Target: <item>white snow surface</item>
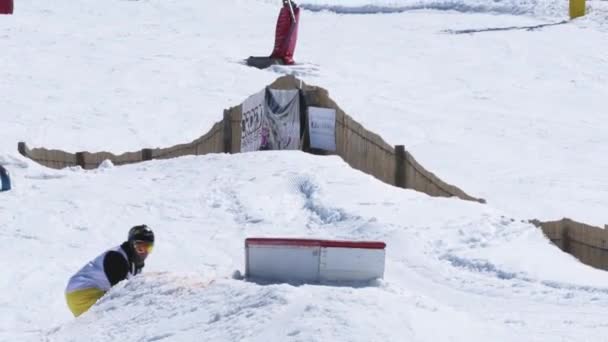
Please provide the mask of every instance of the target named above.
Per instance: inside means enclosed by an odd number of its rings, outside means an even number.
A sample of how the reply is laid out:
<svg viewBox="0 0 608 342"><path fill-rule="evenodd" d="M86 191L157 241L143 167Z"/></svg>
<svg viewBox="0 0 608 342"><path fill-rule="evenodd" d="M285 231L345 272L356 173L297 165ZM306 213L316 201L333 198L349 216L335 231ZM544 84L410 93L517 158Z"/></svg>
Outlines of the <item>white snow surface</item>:
<svg viewBox="0 0 608 342"><path fill-rule="evenodd" d="M524 29L566 20L567 4L562 1L300 1L303 8L295 67L262 71L242 65L242 58L270 53L279 1L113 0L19 0L13 16L0 16L0 163L10 170L15 189L0 195L0 341L608 341L608 273L584 265L551 244L527 219L558 219L564 216L599 226L608 223L608 126L605 99L608 94L608 8L605 1L588 0L589 16L567 23ZM488 201L486 205L449 198L433 198L414 191L394 188L353 169L337 157L319 157L297 152L264 152L235 155L215 154L118 166L108 162L92 172L76 168L52 171L18 155L17 142L57 149L122 152L185 143L207 132L226 107L238 104L285 72L295 73L308 83L323 86L347 113L392 144L403 144L422 165L448 182ZM272 236L383 241L387 243L385 279L359 286L259 284L231 278L234 270L244 271L244 238ZM85 314L75 320L67 309L63 292L68 278L86 262L124 240L129 226L146 222L156 230L157 242L143 274L116 286Z"/></svg>

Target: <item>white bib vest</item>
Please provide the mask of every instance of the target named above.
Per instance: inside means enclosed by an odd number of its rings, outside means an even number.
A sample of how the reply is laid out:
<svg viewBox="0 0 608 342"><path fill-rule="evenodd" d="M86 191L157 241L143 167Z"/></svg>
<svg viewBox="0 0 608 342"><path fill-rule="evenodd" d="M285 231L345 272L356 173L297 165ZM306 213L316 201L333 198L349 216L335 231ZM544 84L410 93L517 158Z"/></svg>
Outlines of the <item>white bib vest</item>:
<svg viewBox="0 0 608 342"><path fill-rule="evenodd" d="M105 273L104 264L104 259L107 253L111 251L119 252L124 258L125 263L127 263L128 267L127 279L131 277L134 272L128 260L128 257L121 247L118 246L103 253L88 263L75 274L70 279L66 288L66 294L78 290L94 288L99 289L105 292L111 288L111 285Z"/></svg>

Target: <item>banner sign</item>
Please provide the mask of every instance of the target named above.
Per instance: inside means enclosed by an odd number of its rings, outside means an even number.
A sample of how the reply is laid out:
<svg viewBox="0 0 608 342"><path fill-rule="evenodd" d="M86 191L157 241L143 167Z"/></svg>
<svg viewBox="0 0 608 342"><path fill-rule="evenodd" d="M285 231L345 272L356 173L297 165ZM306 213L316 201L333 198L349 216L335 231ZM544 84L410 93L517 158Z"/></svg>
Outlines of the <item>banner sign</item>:
<svg viewBox="0 0 608 342"><path fill-rule="evenodd" d="M261 142L262 124L264 114L265 90L263 90L246 99L242 105L242 117L241 126L242 130L241 139L241 152L247 152L259 150Z"/></svg>
<svg viewBox="0 0 608 342"><path fill-rule="evenodd" d="M308 107L308 115L310 138L310 147L330 151L336 151L335 123L336 112L335 109L315 107Z"/></svg>
<svg viewBox="0 0 608 342"><path fill-rule="evenodd" d="M264 150L296 150L300 148L300 111L299 90L295 89L291 90L279 90L267 88L247 98L242 105L241 138L241 152L246 152Z"/></svg>
<svg viewBox="0 0 608 342"><path fill-rule="evenodd" d="M296 150L300 148L300 115L299 90L295 89L289 90L277 90L268 88L266 92L266 101L265 112L262 128L262 136L260 150Z"/></svg>

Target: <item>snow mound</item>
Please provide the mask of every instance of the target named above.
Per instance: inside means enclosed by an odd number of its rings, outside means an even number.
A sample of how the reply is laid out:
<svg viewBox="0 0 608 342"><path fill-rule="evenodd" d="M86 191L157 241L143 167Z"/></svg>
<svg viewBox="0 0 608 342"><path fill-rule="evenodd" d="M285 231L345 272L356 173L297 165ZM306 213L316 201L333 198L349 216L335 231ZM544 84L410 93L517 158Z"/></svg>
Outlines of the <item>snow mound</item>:
<svg viewBox="0 0 608 342"><path fill-rule="evenodd" d="M405 0L397 1L380 0L374 1L354 0L336 1L314 0L308 0L301 3L302 8L312 11L328 11L343 14L366 14L389 13L398 13L417 10L430 10L453 11L468 13L488 13L522 15L551 16L563 16L567 11L567 2L550 0L541 1L523 0L511 0L483 1L476 0L442 1Z"/></svg>

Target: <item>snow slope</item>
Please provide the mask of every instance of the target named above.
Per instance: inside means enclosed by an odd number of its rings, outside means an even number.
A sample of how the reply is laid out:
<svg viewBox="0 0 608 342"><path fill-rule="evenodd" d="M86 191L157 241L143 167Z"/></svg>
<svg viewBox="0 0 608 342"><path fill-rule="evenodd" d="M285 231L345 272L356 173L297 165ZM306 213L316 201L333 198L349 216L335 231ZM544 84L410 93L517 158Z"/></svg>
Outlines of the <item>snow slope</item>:
<svg viewBox="0 0 608 342"><path fill-rule="evenodd" d="M424 166L449 182L519 218L559 219L565 216L599 226L607 225L608 180L605 176L608 128L603 103L608 72L606 21L605 1L588 1L596 16L535 30L483 31L502 27L524 27L561 22L566 14L547 18L551 11L543 12L543 16L425 10L379 15L344 15L328 11L304 13L296 58L304 64L297 74L307 82L325 87L346 112L393 144L404 144ZM219 119L224 108L235 105L280 75L245 67L239 61L250 55L266 55L271 49L277 4L273 1L173 2L115 0L105 6L86 1L30 1L21 2L16 10L19 15L1 18L0 93L5 94L6 132L0 138L2 153L15 153L16 140L25 140L32 146L44 146L74 151L106 149L117 153L144 147L168 146L189 141L203 134ZM548 7L553 2L493 2L518 14L526 5ZM481 32L470 34L449 34L461 30ZM368 2L377 6L388 6L386 2ZM389 2L397 6L414 2ZM469 7L480 3L463 1ZM106 139L109 134L120 139Z"/></svg>
<svg viewBox="0 0 608 342"><path fill-rule="evenodd" d="M524 28L563 21L562 2L494 2L306 1L296 58L302 64L295 69L306 82L324 87L346 112L393 144L404 144L425 167L474 196L486 197L488 205L438 198L391 187L348 167L339 158L277 152L190 157L88 171L78 169L48 170L17 155L16 142L75 151L104 149L116 152L188 142L206 132L226 108L237 104L278 77L284 68L265 71L244 67L239 61L250 55L265 55L270 51L278 0L160 1L20 0L13 16L0 16L0 162L11 170L16 190L0 195L0 268L9 271L0 280L0 341L77 341L85 337L93 341L208 341L608 341L604 317L607 307L607 273L582 265L550 244L537 229L520 220L568 217L598 225L608 223L607 134L604 103L608 71L605 3L589 0L590 17L529 31ZM232 272L243 269L243 239L252 236L283 236L386 241L387 245L386 280L361 287L262 285L231 279ZM64 303L63 290L69 276L90 259L124 239L129 226L146 222L155 228L159 240L144 275L113 288L91 311L74 321Z"/></svg>
<svg viewBox="0 0 608 342"><path fill-rule="evenodd" d="M323 341L508 341L524 335L527 341L586 340L606 334L603 314L608 303L607 273L582 265L547 242L540 231L530 225L508 219L491 207L452 199L436 199L414 192L390 187L365 174L354 172L336 157L321 158L298 153L267 152L238 155L209 155L89 171L74 169L51 171L30 165L18 170L19 190L2 197L3 254L13 258L1 258L0 267L13 270L2 287L7 299L1 316L5 340L79 341L84 336L94 341L129 340L158 340L183 341L202 340L235 341L300 340ZM243 241L246 236L284 236L387 241L386 280L363 287L260 285L230 278L234 270L243 270ZM89 312L77 320L71 319L61 296L67 277L81 266L82 262L125 238L126 227L144 221L155 228L158 242L144 275L114 288ZM35 211L18 203L44 203Z"/></svg>

